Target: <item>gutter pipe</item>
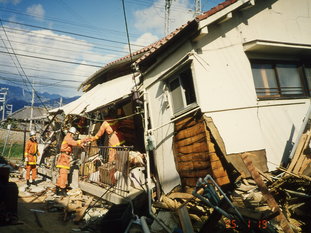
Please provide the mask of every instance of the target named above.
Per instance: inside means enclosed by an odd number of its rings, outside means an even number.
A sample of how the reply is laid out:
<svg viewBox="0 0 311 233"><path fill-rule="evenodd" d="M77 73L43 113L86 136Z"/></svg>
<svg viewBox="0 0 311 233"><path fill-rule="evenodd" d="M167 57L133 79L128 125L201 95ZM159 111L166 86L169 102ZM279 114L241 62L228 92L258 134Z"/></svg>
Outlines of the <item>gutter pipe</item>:
<svg viewBox="0 0 311 233"><path fill-rule="evenodd" d="M147 186L148 204L148 211L151 217L160 225L161 225L164 230L166 230L166 232L170 233L171 231L165 224L152 213L152 208L151 210L152 203L151 190L150 186L151 186L150 167L150 163L149 148L147 148L147 144L148 130L147 128L148 124L148 118L147 99L147 94L145 88L144 91L144 136L146 153L147 167Z"/></svg>

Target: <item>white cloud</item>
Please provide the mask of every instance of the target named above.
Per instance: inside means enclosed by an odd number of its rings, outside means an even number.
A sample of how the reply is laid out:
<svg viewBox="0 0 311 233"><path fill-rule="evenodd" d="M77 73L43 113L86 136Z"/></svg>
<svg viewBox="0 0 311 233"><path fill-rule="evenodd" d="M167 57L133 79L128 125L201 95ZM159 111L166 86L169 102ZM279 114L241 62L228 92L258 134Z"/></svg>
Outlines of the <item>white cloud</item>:
<svg viewBox="0 0 311 233"><path fill-rule="evenodd" d="M135 26L138 30L145 31L151 31L155 34L163 36L165 31L165 12L164 7L165 1L161 0L157 0L151 7L141 10L139 10L134 13L135 21ZM177 0L172 2L169 18L169 32L174 30L193 18L193 12L190 11L191 6L188 0Z"/></svg>
<svg viewBox="0 0 311 233"><path fill-rule="evenodd" d="M18 60L26 74L30 80L34 79L37 84L42 83L42 85L36 85L38 92L46 92L60 94L64 96L73 96L81 93L77 92L77 88L84 80L100 68L82 65L97 62L99 67L111 61L112 55L103 56L101 53L94 50L94 46L86 41L76 39L70 36L57 34L49 30L39 30L20 33L13 28L6 25L6 33L9 38L11 45L8 42L6 36L3 31L0 31L0 35L3 39L5 43L5 49L2 40L0 40L1 50L7 52L6 47L12 53L11 46L12 45L16 54L22 54L26 56L18 56ZM0 82L10 79L8 84L21 83L21 78L18 74L18 70L15 67L18 63L14 55L10 56L5 53L0 53ZM46 60L51 59L63 60L71 62L79 63L80 65ZM47 59L41 59L31 58L27 56L43 57ZM6 78L1 81L1 76ZM43 83L49 83L50 85L44 85ZM19 72L22 73L22 71L19 67ZM71 80L69 82L63 80ZM67 88L69 86L72 88Z"/></svg>
<svg viewBox="0 0 311 233"><path fill-rule="evenodd" d="M34 17L34 18L38 20L42 20L44 19L45 11L42 6L41 4L35 4L27 8L26 12Z"/></svg>

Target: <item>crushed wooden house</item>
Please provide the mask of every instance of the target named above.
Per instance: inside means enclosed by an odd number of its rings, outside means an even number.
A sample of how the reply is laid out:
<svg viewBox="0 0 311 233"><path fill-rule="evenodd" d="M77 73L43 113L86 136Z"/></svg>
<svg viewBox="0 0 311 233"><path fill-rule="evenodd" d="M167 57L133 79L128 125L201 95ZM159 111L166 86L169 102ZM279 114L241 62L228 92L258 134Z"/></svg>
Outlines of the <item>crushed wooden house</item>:
<svg viewBox="0 0 311 233"><path fill-rule="evenodd" d="M75 103L64 106L64 110L77 104L73 109L80 109L73 114L95 114L112 104L124 109L127 116L135 113L137 109L143 109L145 128L134 119L132 128L136 135L140 135L139 144L144 143L148 150L152 147L151 159L163 191L167 193L180 184L194 186L198 178L210 173L219 185L230 184L233 175L250 176L241 158L242 154L247 153L256 168L263 172L274 169L280 165L286 165L289 161L292 148L306 128L305 120L310 112L311 78L311 32L310 1L304 0L294 3L289 0L268 0L264 1L244 0L227 0L183 25L162 39L139 51L108 64L82 83L81 87L86 93ZM101 98L108 98L112 90L116 92L125 87L116 81L123 78L132 83L127 90L127 98L121 95L99 104ZM108 92L100 91L95 95L96 89L110 87ZM143 152L145 148L140 145L139 149Z"/></svg>

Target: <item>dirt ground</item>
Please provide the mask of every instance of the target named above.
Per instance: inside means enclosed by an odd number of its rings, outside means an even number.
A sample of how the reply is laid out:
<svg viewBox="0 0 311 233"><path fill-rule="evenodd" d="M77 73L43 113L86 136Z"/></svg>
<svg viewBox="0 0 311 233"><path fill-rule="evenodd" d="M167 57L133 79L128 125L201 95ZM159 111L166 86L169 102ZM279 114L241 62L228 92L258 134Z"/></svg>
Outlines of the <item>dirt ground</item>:
<svg viewBox="0 0 311 233"><path fill-rule="evenodd" d="M3 233L65 233L69 232L80 227L76 224L69 220L64 221L64 211L49 212L47 209L46 199L47 195L39 193L28 196L23 192L19 192L18 203L18 224L14 225L0 226L0 232ZM14 178L9 180L11 182L15 182L19 188L25 186L26 181ZM65 206L66 198L58 198L59 203L63 203Z"/></svg>

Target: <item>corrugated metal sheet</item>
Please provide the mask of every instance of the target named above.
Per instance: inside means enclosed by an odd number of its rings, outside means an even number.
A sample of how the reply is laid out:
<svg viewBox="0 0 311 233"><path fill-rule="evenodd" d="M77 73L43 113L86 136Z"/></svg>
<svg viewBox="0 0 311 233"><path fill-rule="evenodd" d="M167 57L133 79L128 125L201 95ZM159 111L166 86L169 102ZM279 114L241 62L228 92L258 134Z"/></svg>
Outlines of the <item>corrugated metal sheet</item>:
<svg viewBox="0 0 311 233"><path fill-rule="evenodd" d="M66 115L70 114L74 115L78 115L84 112L90 112L95 110L114 101L130 94L132 89L134 85L131 74L107 82L102 84L98 85L89 91L84 94L78 99L58 109L54 109L49 112L55 112L59 110L63 110Z"/></svg>

